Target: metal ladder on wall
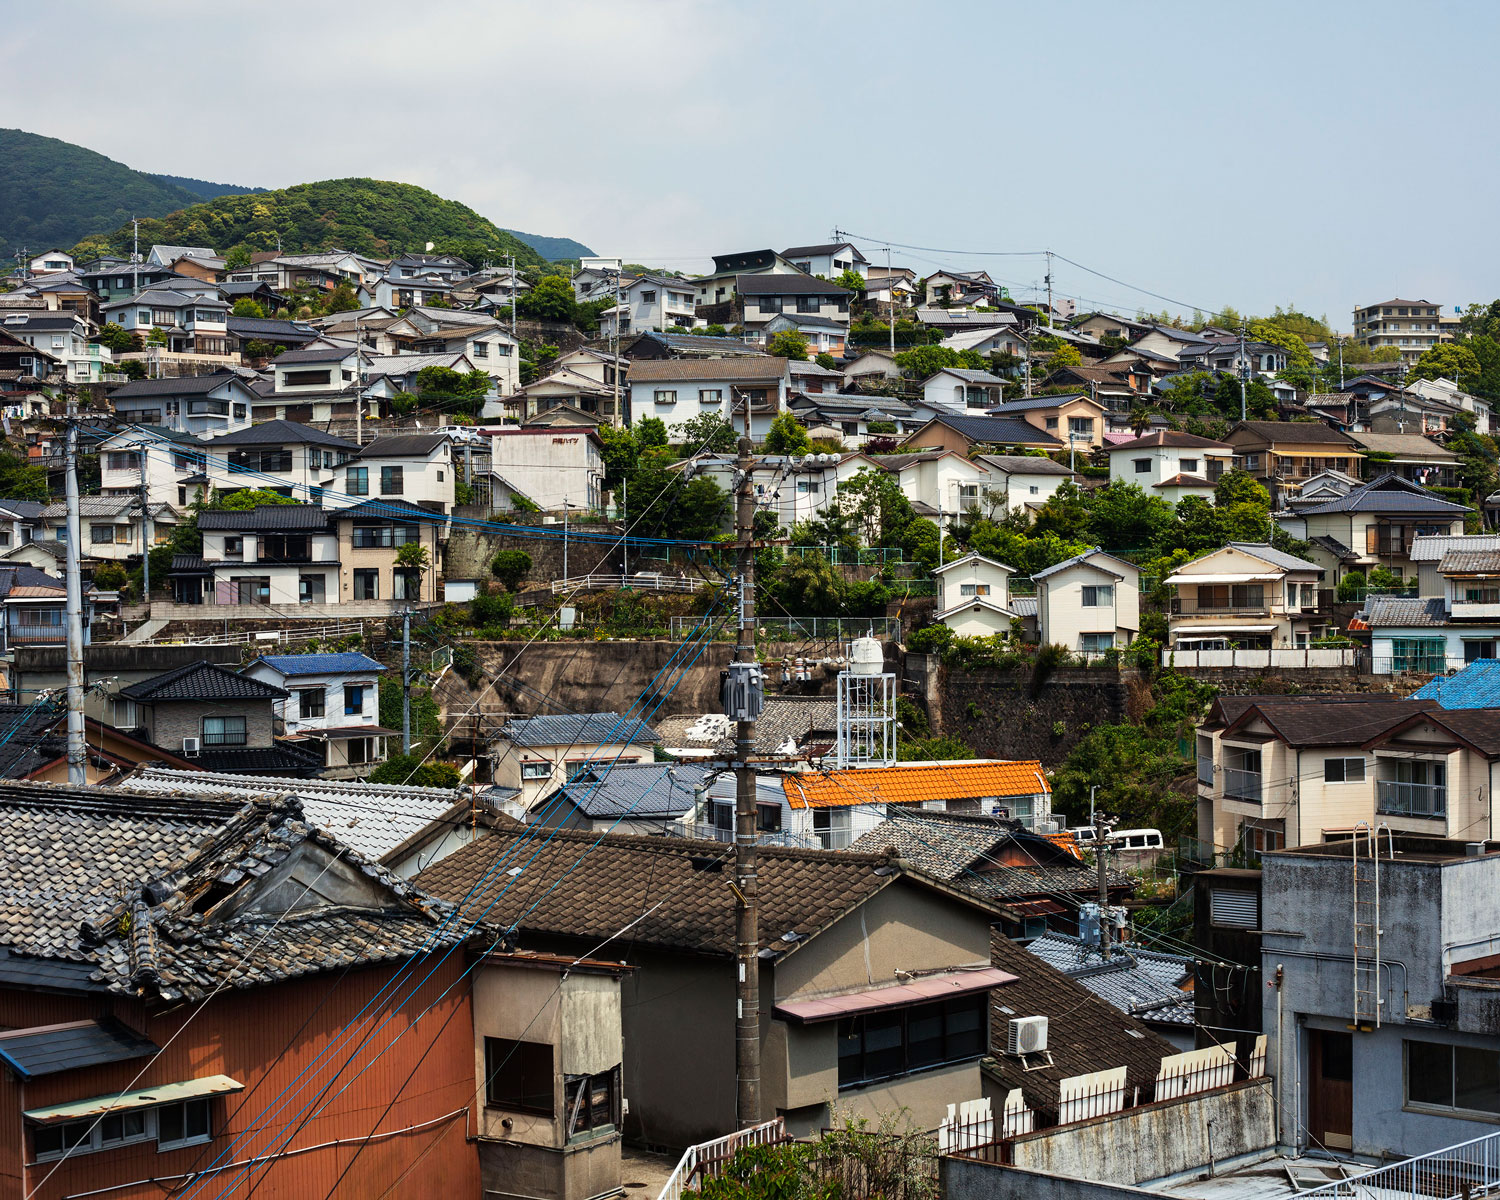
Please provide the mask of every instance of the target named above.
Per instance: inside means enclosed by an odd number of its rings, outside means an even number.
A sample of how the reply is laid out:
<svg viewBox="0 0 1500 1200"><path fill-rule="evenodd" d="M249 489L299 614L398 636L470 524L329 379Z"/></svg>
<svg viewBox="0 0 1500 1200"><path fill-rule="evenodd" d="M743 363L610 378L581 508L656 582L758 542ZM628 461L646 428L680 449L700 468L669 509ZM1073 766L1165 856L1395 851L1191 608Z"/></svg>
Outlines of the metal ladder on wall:
<svg viewBox="0 0 1500 1200"><path fill-rule="evenodd" d="M1384 830L1387 838L1389 857L1394 858L1393 836L1389 826L1383 823L1373 828L1365 821L1355 827L1352 845L1353 950L1352 954L1353 1020L1354 1025L1379 1028L1384 998L1381 986L1381 935L1379 852L1380 831Z"/></svg>

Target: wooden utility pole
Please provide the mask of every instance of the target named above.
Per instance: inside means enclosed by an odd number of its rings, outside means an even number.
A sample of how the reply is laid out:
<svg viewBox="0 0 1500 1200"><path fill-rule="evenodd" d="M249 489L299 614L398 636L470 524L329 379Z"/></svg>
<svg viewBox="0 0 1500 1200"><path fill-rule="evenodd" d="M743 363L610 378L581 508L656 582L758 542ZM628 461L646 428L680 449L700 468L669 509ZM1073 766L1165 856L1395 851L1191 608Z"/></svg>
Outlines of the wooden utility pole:
<svg viewBox="0 0 1500 1200"><path fill-rule="evenodd" d="M79 488L77 474L78 415L75 391L70 385L67 392L65 452L66 546L65 572L66 594L66 646L67 724L66 755L69 786L80 788L87 787L84 705L85 677L80 547Z"/></svg>

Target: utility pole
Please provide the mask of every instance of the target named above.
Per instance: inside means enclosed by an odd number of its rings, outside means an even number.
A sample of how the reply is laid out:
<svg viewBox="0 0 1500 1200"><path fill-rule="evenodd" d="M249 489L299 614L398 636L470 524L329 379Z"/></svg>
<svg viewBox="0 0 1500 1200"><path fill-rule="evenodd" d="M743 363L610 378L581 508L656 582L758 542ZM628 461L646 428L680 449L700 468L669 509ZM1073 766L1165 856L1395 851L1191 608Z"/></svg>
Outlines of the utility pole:
<svg viewBox="0 0 1500 1200"><path fill-rule="evenodd" d="M896 352L896 328L895 299L891 260L891 248L886 246L887 266L886 284L891 296L889 303L889 321L890 351L893 357Z"/></svg>
<svg viewBox="0 0 1500 1200"><path fill-rule="evenodd" d="M628 537L629 529L628 506L628 479L622 477L621 484L620 515L625 528L622 538L622 578L628 576Z"/></svg>
<svg viewBox="0 0 1500 1200"><path fill-rule="evenodd" d="M138 444L138 457L141 475L139 491L142 517L143 598L148 620L150 613L150 571L149 556L151 548L149 504L149 493L147 475L147 456L145 447Z"/></svg>
<svg viewBox="0 0 1500 1200"><path fill-rule="evenodd" d="M1245 421L1247 417L1246 387L1248 368L1245 345L1246 329L1245 324L1242 320L1239 331L1239 366L1241 398L1241 422Z"/></svg>
<svg viewBox="0 0 1500 1200"><path fill-rule="evenodd" d="M751 761L759 704L751 702L732 714L736 719L736 755L735 884L738 974L736 1023L737 1123L742 1128L760 1123L759 925L756 771ZM754 530L755 506L750 399L745 395L745 431L738 444L736 530L739 599L738 634L731 683L737 675L753 685L756 644L754 581Z"/></svg>
<svg viewBox="0 0 1500 1200"><path fill-rule="evenodd" d="M613 408L611 424L617 429L623 425L620 408L620 340L621 318L621 278L623 271L623 260L617 260L615 274L615 306L613 326L613 358L612 369L613 391ZM665 297L663 296L663 311L665 311Z"/></svg>
<svg viewBox="0 0 1500 1200"><path fill-rule="evenodd" d="M132 277L133 281L132 298L139 293L139 252L138 229L139 223L138 218L132 217L133 226Z"/></svg>
<svg viewBox="0 0 1500 1200"><path fill-rule="evenodd" d="M1345 382L1344 361L1344 339L1341 335L1338 339L1340 392L1344 391Z"/></svg>
<svg viewBox="0 0 1500 1200"><path fill-rule="evenodd" d="M1104 819L1097 819L1094 825L1095 837L1095 850L1098 880L1100 919L1101 953L1106 962L1111 958L1111 936L1109 920L1108 885L1106 864L1107 856L1107 838L1112 822ZM1091 808L1093 791L1091 788Z"/></svg>
<svg viewBox="0 0 1500 1200"><path fill-rule="evenodd" d="M568 510L569 504L566 492L563 499L563 580L569 579L568 570Z"/></svg>
<svg viewBox="0 0 1500 1200"><path fill-rule="evenodd" d="M403 612L402 688L402 755L409 755L411 751L410 706L410 641L411 611L409 607Z"/></svg>
<svg viewBox="0 0 1500 1200"><path fill-rule="evenodd" d="M363 376L363 350L362 337L359 318L355 317L356 331L356 368L355 393L354 397L356 418L356 443L362 446L363 418L363 400L362 396Z"/></svg>
<svg viewBox="0 0 1500 1200"><path fill-rule="evenodd" d="M77 446L78 430L76 392L70 384L67 394L65 453L66 543L66 600L67 764L68 784L81 789L87 786L84 699L83 604L79 555L80 547L79 489L77 474Z"/></svg>
<svg viewBox="0 0 1500 1200"><path fill-rule="evenodd" d="M1046 271L1045 280L1047 292L1047 323L1049 328L1053 327L1053 296L1052 285L1053 281L1052 274L1052 252L1048 249L1045 253L1046 257Z"/></svg>

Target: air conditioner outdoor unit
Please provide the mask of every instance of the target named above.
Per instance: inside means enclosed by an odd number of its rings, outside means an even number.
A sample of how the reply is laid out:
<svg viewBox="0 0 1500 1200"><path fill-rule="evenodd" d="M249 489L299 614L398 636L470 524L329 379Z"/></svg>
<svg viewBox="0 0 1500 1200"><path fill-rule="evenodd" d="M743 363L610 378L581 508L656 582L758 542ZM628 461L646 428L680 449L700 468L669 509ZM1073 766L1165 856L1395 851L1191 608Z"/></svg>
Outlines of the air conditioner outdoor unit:
<svg viewBox="0 0 1500 1200"><path fill-rule="evenodd" d="M197 737L184 737L182 741L182 746L183 756L186 758L198 757L200 753L201 739Z"/></svg>
<svg viewBox="0 0 1500 1200"><path fill-rule="evenodd" d="M1025 1055L1044 1052L1047 1048L1048 1017L1042 1016L1030 1016L1009 1020L1007 1052L1012 1055Z"/></svg>

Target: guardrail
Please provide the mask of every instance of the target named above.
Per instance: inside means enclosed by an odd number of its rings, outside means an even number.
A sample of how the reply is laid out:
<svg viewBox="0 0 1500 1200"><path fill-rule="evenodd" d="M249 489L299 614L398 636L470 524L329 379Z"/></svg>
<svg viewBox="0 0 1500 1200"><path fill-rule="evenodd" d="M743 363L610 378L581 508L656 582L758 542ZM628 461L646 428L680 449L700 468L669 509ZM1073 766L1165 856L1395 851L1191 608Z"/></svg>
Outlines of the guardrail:
<svg viewBox="0 0 1500 1200"><path fill-rule="evenodd" d="M770 1121L738 1131L717 1139L688 1147L658 1196L658 1200L680 1200L684 1192L699 1186L703 1179L716 1177L741 1148L760 1145L776 1145L788 1141L784 1118L778 1117Z"/></svg>
<svg viewBox="0 0 1500 1200"><path fill-rule="evenodd" d="M680 575L667 575L651 572L638 572L630 575L610 574L592 574L582 577L574 577L552 580L551 590L554 595L577 590L639 590L665 592L692 593L704 585L704 580Z"/></svg>
<svg viewBox="0 0 1500 1200"><path fill-rule="evenodd" d="M759 637L790 641L810 640L815 641L846 642L855 638L867 636L888 640L900 638L901 619L894 617L852 618L836 617L757 617ZM692 634L700 635L704 618L689 616L670 616L668 629L671 636L680 639ZM716 634L723 629L734 631L734 618L732 614L725 614L713 619L711 624Z"/></svg>
<svg viewBox="0 0 1500 1200"><path fill-rule="evenodd" d="M1269 669L1332 668L1359 669L1364 651L1359 646L1346 647L1247 649L1230 648L1197 650L1162 648L1161 665L1180 669L1243 668Z"/></svg>
<svg viewBox="0 0 1500 1200"><path fill-rule="evenodd" d="M315 640L336 639L365 634L366 620L354 619L313 626L297 626L275 630L241 630L194 637L154 638L135 645L278 645Z"/></svg>
<svg viewBox="0 0 1500 1200"><path fill-rule="evenodd" d="M1314 1197L1324 1199L1382 1196L1387 1200L1421 1197L1425 1200L1466 1200L1493 1193L1500 1185L1500 1131L1300 1192L1302 1200Z"/></svg>

